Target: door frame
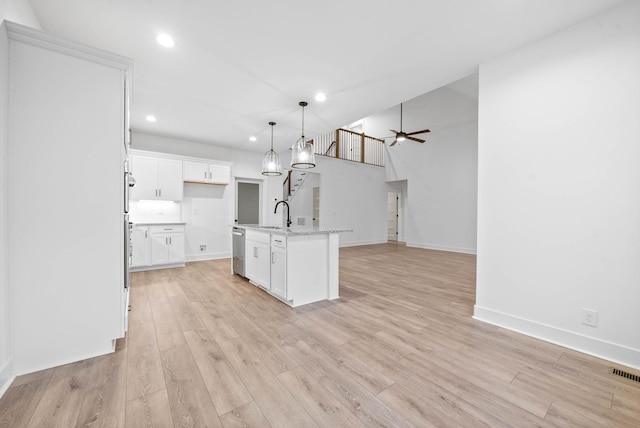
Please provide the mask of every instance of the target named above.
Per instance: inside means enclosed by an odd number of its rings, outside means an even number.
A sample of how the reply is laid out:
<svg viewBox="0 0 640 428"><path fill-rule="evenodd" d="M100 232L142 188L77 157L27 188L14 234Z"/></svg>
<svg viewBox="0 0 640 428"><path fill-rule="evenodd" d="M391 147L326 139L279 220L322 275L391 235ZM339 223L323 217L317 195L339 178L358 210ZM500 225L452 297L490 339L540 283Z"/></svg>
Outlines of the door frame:
<svg viewBox="0 0 640 428"><path fill-rule="evenodd" d="M234 197L233 212L234 224L239 224L237 223L238 217L238 190L239 188L238 183L258 184L258 194L259 198L258 205L258 219L260 224L264 223L263 196L263 188L264 180L260 179L247 178L241 177L235 177L234 184Z"/></svg>

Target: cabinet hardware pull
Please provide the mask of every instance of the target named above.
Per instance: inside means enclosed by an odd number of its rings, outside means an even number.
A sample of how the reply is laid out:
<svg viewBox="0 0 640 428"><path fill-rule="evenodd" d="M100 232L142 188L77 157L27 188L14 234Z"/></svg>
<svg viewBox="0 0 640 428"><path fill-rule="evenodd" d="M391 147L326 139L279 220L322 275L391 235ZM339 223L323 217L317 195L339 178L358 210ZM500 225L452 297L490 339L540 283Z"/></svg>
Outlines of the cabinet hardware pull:
<svg viewBox="0 0 640 428"><path fill-rule="evenodd" d="M172 237L169 237L169 245L172 245Z"/></svg>
<svg viewBox="0 0 640 428"><path fill-rule="evenodd" d="M158 191L159 193L160 198L161 196L161 189L159 189Z"/></svg>
<svg viewBox="0 0 640 428"><path fill-rule="evenodd" d="M209 179L212 179L212 172L209 172Z"/></svg>
<svg viewBox="0 0 640 428"><path fill-rule="evenodd" d="M257 247L254 247L254 257L257 257Z"/></svg>
<svg viewBox="0 0 640 428"><path fill-rule="evenodd" d="M271 255L271 263L274 264L274 254L276 254L272 252Z"/></svg>
<svg viewBox="0 0 640 428"><path fill-rule="evenodd" d="M148 237L148 230L145 230L145 239L149 238Z"/></svg>
<svg viewBox="0 0 640 428"><path fill-rule="evenodd" d="M207 177L207 173L205 170L204 175L205 180Z"/></svg>

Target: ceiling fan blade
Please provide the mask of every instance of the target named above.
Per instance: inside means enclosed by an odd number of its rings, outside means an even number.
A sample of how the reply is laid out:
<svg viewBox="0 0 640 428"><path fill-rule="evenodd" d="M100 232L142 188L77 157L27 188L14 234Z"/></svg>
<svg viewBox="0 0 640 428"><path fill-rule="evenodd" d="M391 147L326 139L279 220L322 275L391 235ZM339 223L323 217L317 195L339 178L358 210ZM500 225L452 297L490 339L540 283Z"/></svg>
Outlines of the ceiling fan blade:
<svg viewBox="0 0 640 428"><path fill-rule="evenodd" d="M390 147L391 147L398 143L397 139L393 139L395 140L391 143Z"/></svg>
<svg viewBox="0 0 640 428"><path fill-rule="evenodd" d="M398 134L400 132L392 129L389 130L395 134Z"/></svg>
<svg viewBox="0 0 640 428"><path fill-rule="evenodd" d="M407 136L406 138L409 140L415 141L420 143L424 143L426 141L424 140L413 137Z"/></svg>
<svg viewBox="0 0 640 428"><path fill-rule="evenodd" d="M430 131L429 129L425 129L425 130L416 131L408 133L406 134L409 135L413 135L425 133L429 133Z"/></svg>

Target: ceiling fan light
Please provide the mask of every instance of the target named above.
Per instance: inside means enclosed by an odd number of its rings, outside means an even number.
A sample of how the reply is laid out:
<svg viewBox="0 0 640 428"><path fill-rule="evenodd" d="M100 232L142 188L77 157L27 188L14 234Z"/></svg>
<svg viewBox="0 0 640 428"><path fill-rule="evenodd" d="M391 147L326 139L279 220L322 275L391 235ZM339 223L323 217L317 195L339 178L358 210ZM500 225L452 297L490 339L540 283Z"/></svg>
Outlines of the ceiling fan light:
<svg viewBox="0 0 640 428"><path fill-rule="evenodd" d="M398 142L405 141L406 139L406 137L404 135L400 134L398 134L396 138L396 139Z"/></svg>

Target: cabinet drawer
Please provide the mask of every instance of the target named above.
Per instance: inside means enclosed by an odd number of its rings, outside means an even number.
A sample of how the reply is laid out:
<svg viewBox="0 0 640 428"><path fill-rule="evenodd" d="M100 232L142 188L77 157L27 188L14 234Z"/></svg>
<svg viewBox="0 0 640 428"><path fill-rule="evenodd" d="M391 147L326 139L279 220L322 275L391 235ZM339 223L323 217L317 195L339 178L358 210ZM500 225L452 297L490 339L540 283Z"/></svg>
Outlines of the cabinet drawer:
<svg viewBox="0 0 640 428"><path fill-rule="evenodd" d="M285 248L287 247L287 241L286 236L281 235L277 234L273 234L272 236L271 234L271 245L276 247Z"/></svg>
<svg viewBox="0 0 640 428"><path fill-rule="evenodd" d="M161 225L157 226L150 226L148 231L152 234L163 233L184 233L185 227L184 229L184 225Z"/></svg>
<svg viewBox="0 0 640 428"><path fill-rule="evenodd" d="M270 234L268 233L260 232L253 230L247 229L246 232L245 239L248 240L256 241L261 243L270 244Z"/></svg>

